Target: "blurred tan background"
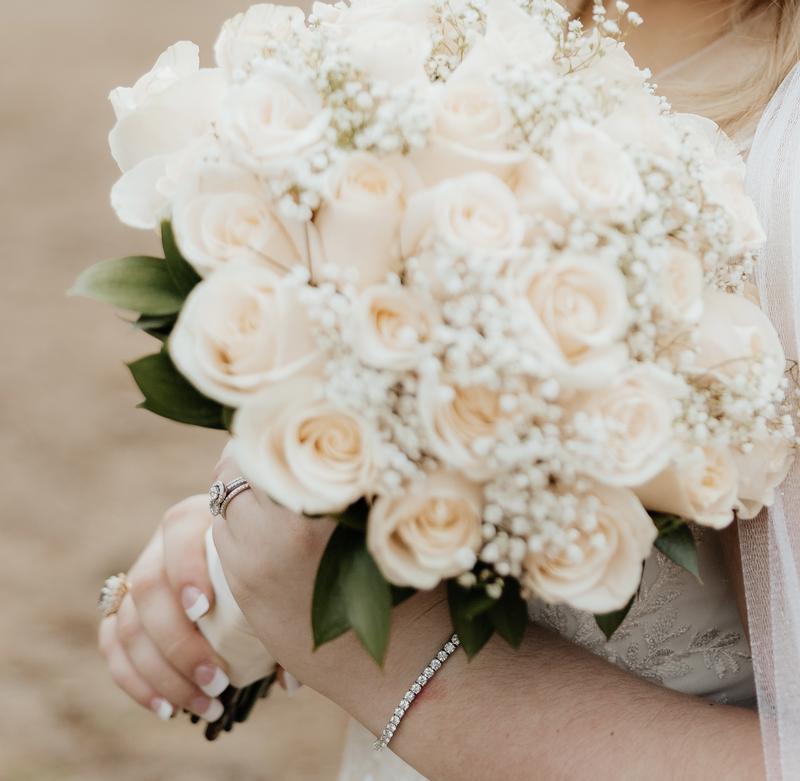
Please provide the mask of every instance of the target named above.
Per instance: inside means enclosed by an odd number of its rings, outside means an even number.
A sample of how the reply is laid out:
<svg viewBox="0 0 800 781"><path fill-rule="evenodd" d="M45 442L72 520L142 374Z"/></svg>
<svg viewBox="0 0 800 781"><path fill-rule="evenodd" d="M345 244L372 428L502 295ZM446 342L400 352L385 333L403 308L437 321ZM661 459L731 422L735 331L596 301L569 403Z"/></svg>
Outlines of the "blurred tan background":
<svg viewBox="0 0 800 781"><path fill-rule="evenodd" d="M337 708L306 691L290 700L281 692L260 706L252 720L215 744L206 744L197 728L180 718L166 725L125 698L113 685L95 649L97 591L106 575L125 569L150 535L164 509L185 495L204 490L223 439L219 435L179 426L134 409L139 397L123 363L153 350L153 344L106 308L81 299L68 299L64 293L80 270L96 260L158 249L154 238L119 226L109 206L109 190L118 173L105 145L113 116L106 96L113 86L132 84L170 43L187 37L201 45L207 65L216 31L224 19L247 6L247 0L38 0L1 0L0 17L0 257L2 264L0 350L0 457L2 461L0 525L0 781L325 781L335 778L344 720Z"/></svg>

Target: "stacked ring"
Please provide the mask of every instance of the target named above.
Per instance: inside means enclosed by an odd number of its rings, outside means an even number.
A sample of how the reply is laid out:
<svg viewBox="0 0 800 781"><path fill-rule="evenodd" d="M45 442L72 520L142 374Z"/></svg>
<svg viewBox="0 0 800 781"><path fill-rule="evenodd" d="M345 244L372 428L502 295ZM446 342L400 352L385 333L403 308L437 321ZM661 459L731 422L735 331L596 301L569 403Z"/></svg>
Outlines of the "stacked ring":
<svg viewBox="0 0 800 781"><path fill-rule="evenodd" d="M230 503L235 497L251 488L247 480L242 477L240 477L226 484L221 481L216 481L211 487L209 491L209 506L212 516L220 516L226 520L226 512Z"/></svg>

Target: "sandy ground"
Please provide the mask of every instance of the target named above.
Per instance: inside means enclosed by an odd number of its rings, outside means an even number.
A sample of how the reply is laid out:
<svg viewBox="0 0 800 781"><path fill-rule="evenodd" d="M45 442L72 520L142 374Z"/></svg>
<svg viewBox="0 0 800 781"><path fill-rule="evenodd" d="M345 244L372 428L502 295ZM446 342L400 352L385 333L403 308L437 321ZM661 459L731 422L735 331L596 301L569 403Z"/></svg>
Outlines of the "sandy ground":
<svg viewBox="0 0 800 781"><path fill-rule="evenodd" d="M134 408L139 398L122 362L151 351L151 344L104 307L63 295L78 272L95 260L157 248L149 236L119 226L108 204L108 191L117 173L105 146L112 115L105 97L112 86L132 83L167 45L183 37L197 41L208 55L218 23L246 5L234 0L38 0L2 0L0 11L0 257L3 268L0 389L2 479L0 521L0 775L1 781L221 781L297 781L334 779L344 721L337 708L305 691L291 701L281 694L262 706L253 721L215 745L206 745L196 727L175 720L167 726L128 701L113 686L95 649L97 589L106 575L126 567L149 536L163 510L181 497L204 489L221 443L220 436L168 423Z"/></svg>

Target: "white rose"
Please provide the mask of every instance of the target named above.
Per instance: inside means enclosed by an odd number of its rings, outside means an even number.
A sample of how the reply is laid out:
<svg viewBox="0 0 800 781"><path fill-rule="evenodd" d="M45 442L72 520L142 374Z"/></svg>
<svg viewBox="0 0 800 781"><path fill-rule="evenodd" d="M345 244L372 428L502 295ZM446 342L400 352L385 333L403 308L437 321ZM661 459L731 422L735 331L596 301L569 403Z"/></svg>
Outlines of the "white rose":
<svg viewBox="0 0 800 781"><path fill-rule="evenodd" d="M277 213L262 184L251 173L232 166L215 165L203 167L185 182L176 195L173 210L173 223L176 239L183 254L203 277L227 264L239 261L250 261L270 266L273 270L286 271L299 264L306 264L306 224L285 220Z"/></svg>
<svg viewBox="0 0 800 781"><path fill-rule="evenodd" d="M131 227L147 230L158 229L162 221L170 217L172 203L182 182L202 165L217 162L221 157L217 138L210 132L193 140L184 148L170 155L159 155L146 159L122 176L112 188L111 201L119 219Z"/></svg>
<svg viewBox="0 0 800 781"><path fill-rule="evenodd" d="M690 114L678 114L674 120L680 130L687 135L686 141L696 149L706 166L705 187L709 200L718 204L728 213L732 223L734 239L749 249L756 249L766 241L766 235L759 219L755 205L745 189L746 166L737 146L716 123L707 118Z"/></svg>
<svg viewBox="0 0 800 781"><path fill-rule="evenodd" d="M785 437L773 436L760 439L753 443L753 447L746 453L741 450L734 450L733 457L737 465L739 477L738 496L739 503L738 512L739 517L745 519L755 518L765 506L769 507L774 504L776 490L787 476L795 460L796 450Z"/></svg>
<svg viewBox="0 0 800 781"><path fill-rule="evenodd" d="M263 265L238 263L225 266L200 283L187 298L169 342L170 353L177 368L201 392L222 404L237 407L270 386L309 369L317 358L317 346L307 311L299 300L297 284L293 279L280 275Z"/></svg>
<svg viewBox="0 0 800 781"><path fill-rule="evenodd" d="M551 166L567 189L591 217L624 222L636 217L643 206L645 195L643 183L629 155L614 141L599 129L577 120L563 122L553 133Z"/></svg>
<svg viewBox="0 0 800 781"><path fill-rule="evenodd" d="M421 33L428 31L428 26L434 17L433 0L404 0L400 3L395 0L354 0L346 10L338 17L339 23L350 26L357 26L365 22L377 20L397 21L418 27Z"/></svg>
<svg viewBox="0 0 800 781"><path fill-rule="evenodd" d="M746 191L744 175L737 169L732 167L719 167L707 176L705 184L710 199L723 207L731 219L734 239L747 249L756 249L766 242L766 234L759 218L755 204Z"/></svg>
<svg viewBox="0 0 800 781"><path fill-rule="evenodd" d="M177 152L208 132L217 116L226 87L222 72L216 69L197 69L197 46L183 42L168 50L160 57L153 70L131 88L120 88L111 92L111 100L117 115L117 122L109 136L109 144L114 158L123 172L129 171L150 158Z"/></svg>
<svg viewBox="0 0 800 781"><path fill-rule="evenodd" d="M659 97L637 87L597 126L617 143L625 146L642 147L669 160L676 160L681 149L681 140L670 117L663 113L663 106Z"/></svg>
<svg viewBox="0 0 800 781"><path fill-rule="evenodd" d="M727 384L735 380L738 375L746 375L749 367L758 364L761 373L776 383L780 382L785 370L785 356L777 332L767 316L757 305L742 296L711 290L705 293L703 301L703 312L696 329L696 351L690 362L690 369L695 373Z"/></svg>
<svg viewBox="0 0 800 781"><path fill-rule="evenodd" d="M686 394L686 386L675 377L653 366L641 365L626 372L601 390L577 396L567 405L579 442L584 431L589 438L587 452L578 449L580 471L607 485L630 487L644 483L663 470L671 459L673 452L672 426L675 415L674 402Z"/></svg>
<svg viewBox="0 0 800 781"><path fill-rule="evenodd" d="M352 328L354 352L364 364L380 369L405 370L414 368L418 365L424 343L430 336L435 326L435 321L429 304L419 296L400 286L390 285L380 285L367 288L362 292L354 308Z"/></svg>
<svg viewBox="0 0 800 781"><path fill-rule="evenodd" d="M453 577L471 569L476 561L476 554L481 542L482 493L478 487L460 476L439 471L400 497L381 497L376 500L369 515L367 531L367 545L378 566L389 581L397 585L429 590L434 588L442 579Z"/></svg>
<svg viewBox="0 0 800 781"><path fill-rule="evenodd" d="M570 219L578 212L576 201L566 190L547 162L538 155L531 155L515 169L510 178L511 187L518 200L520 209L528 225L526 241L530 242L545 232L545 224L565 229Z"/></svg>
<svg viewBox="0 0 800 781"><path fill-rule="evenodd" d="M446 465L476 481L483 481L492 476L493 472L488 456L491 448L509 426L511 415L503 409L500 392L484 386L461 387L435 375L427 374L420 379L417 393L418 409L426 447Z"/></svg>
<svg viewBox="0 0 800 781"><path fill-rule="evenodd" d="M601 55L592 59L589 67L580 72L588 79L602 78L607 87L619 87L639 93L644 93L643 86L652 75L649 69L640 69L626 49L624 42L617 41L607 37L600 38L595 29L584 41L589 50L599 46Z"/></svg>
<svg viewBox="0 0 800 781"><path fill-rule="evenodd" d="M182 41L171 46L160 55L152 69L135 83L133 87L119 87L111 91L109 97L117 119L121 119L144 107L156 97L178 82L198 72L200 68L199 61L199 47L190 41Z"/></svg>
<svg viewBox="0 0 800 781"><path fill-rule="evenodd" d="M549 361L559 381L567 390L590 389L604 386L621 370L627 360L627 349L622 340L630 319L625 279L617 269L599 260L566 254L544 266L520 271L519 289L530 312L530 337L541 350L543 358Z"/></svg>
<svg viewBox="0 0 800 781"><path fill-rule="evenodd" d="M425 148L412 153L411 157L428 185L434 185L447 179L473 172L487 172L504 179L524 157L523 153L511 150L509 146L514 124L510 110L502 98L502 92L484 75L460 75L456 72L446 84L435 86L431 91L434 116L433 126Z"/></svg>
<svg viewBox="0 0 800 781"><path fill-rule="evenodd" d="M249 480L277 502L294 512L312 515L340 512L366 494L370 488L376 439L372 430L358 414L338 408L322 397L322 380L313 377L292 380L272 386L243 406L234 417L234 434L237 460Z"/></svg>
<svg viewBox="0 0 800 781"><path fill-rule="evenodd" d="M279 166L298 157L311 154L321 146L329 129L330 111L324 108L321 97L310 83L284 65L274 62L262 64L255 73L243 83L232 88L221 114L220 126L224 140L232 147L234 153L249 164L268 171L274 166Z"/></svg>
<svg viewBox="0 0 800 781"><path fill-rule="evenodd" d="M681 324L696 322L703 313L704 274L701 261L681 245L676 242L670 242L664 253L660 279L658 306L667 318Z"/></svg>
<svg viewBox="0 0 800 781"><path fill-rule="evenodd" d="M493 253L510 253L520 248L524 235L525 227L514 195L506 184L490 174L475 173L444 182L432 189L423 191L411 199L402 228L401 244L403 255L409 257L436 239L443 239L455 246L468 251L483 251Z"/></svg>
<svg viewBox="0 0 800 781"><path fill-rule="evenodd" d="M623 608L635 593L640 583L643 562L650 555L657 533L655 526L635 495L628 489L594 485L590 492L596 503L592 523L583 522L570 529L568 542L562 542L528 554L523 564L523 581L536 596L551 604L565 603L577 609L597 614L604 614Z"/></svg>
<svg viewBox="0 0 800 781"><path fill-rule="evenodd" d="M733 520L733 511L737 504L737 492L739 476L734 458L728 450L705 447L694 449L647 483L634 489L638 497L649 510L674 514L680 517L714 529L726 528Z"/></svg>
<svg viewBox="0 0 800 781"><path fill-rule="evenodd" d="M431 51L431 38L429 32L411 24L389 19L367 19L351 27L345 41L349 56L355 67L373 79L394 86L415 82L421 85L427 85L428 81L425 66Z"/></svg>
<svg viewBox="0 0 800 781"><path fill-rule="evenodd" d="M298 7L260 3L252 6L245 11L226 21L216 42L214 50L217 64L230 74L234 74L251 64L277 43L283 42L294 37L304 37L307 32L304 12Z"/></svg>
<svg viewBox="0 0 800 781"><path fill-rule="evenodd" d="M366 153L355 153L344 158L329 175L324 200L315 217L314 223L318 231L320 241L313 258L315 272L326 264L357 272L359 285L363 287L386 279L388 273L398 271L400 266L400 228L408 199L421 185L418 174L405 158L382 159Z"/></svg>

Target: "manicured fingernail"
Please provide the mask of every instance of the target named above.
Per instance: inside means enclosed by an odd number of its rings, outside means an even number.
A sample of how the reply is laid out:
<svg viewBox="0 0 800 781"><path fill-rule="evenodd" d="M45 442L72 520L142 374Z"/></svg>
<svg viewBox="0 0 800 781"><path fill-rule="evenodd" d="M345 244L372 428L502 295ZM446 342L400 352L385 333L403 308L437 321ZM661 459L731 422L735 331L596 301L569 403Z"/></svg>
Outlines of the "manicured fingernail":
<svg viewBox="0 0 800 781"><path fill-rule="evenodd" d="M174 708L169 702L162 698L156 698L151 701L150 707L162 721L169 721L172 717L174 713Z"/></svg>
<svg viewBox="0 0 800 781"><path fill-rule="evenodd" d="M224 711L224 707L220 700L203 697L197 697L190 704L190 710L198 716L210 723L215 722L220 719Z"/></svg>
<svg viewBox="0 0 800 781"><path fill-rule="evenodd" d="M203 616L209 611L210 605L208 597L196 587L188 586L183 589L181 594L182 604L189 619L194 622Z"/></svg>
<svg viewBox="0 0 800 781"><path fill-rule="evenodd" d="M223 670L213 665L202 665L195 669L194 679L203 692L210 697L217 697L229 686L230 680Z"/></svg>
<svg viewBox="0 0 800 781"><path fill-rule="evenodd" d="M302 685L298 679L286 670L283 671L284 686L288 696L292 698L302 686Z"/></svg>

